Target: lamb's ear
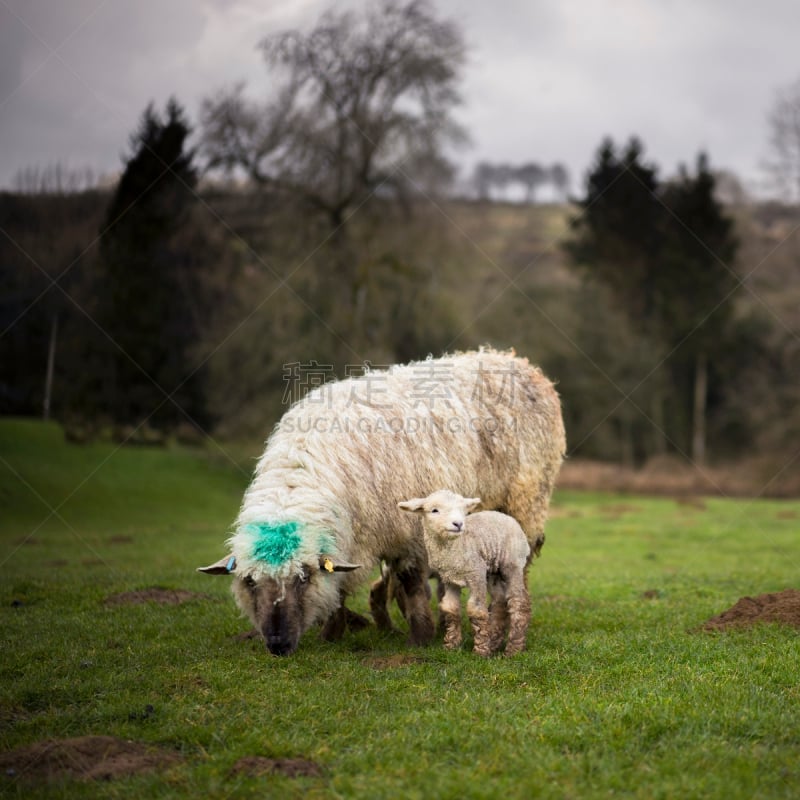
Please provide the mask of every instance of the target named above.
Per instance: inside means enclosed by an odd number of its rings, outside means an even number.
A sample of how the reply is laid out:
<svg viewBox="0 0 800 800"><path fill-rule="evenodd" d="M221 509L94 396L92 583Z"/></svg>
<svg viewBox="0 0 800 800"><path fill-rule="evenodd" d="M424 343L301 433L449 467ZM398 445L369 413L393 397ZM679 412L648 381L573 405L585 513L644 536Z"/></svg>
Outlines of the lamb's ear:
<svg viewBox="0 0 800 800"><path fill-rule="evenodd" d="M322 570L330 573L344 571L350 572L363 566L359 564L351 564L344 562L335 562L330 556L324 555L319 555L319 566L321 571Z"/></svg>
<svg viewBox="0 0 800 800"><path fill-rule="evenodd" d="M221 575L234 574L236 567L236 559L231 553L229 555L215 563L205 567L197 568L197 571L212 575Z"/></svg>
<svg viewBox="0 0 800 800"><path fill-rule="evenodd" d="M425 502L425 498L416 498L398 502L397 506L402 510L412 512L421 511Z"/></svg>
<svg viewBox="0 0 800 800"><path fill-rule="evenodd" d="M482 501L481 498L469 498L465 500L467 511L468 513L474 511L477 507L481 505Z"/></svg>

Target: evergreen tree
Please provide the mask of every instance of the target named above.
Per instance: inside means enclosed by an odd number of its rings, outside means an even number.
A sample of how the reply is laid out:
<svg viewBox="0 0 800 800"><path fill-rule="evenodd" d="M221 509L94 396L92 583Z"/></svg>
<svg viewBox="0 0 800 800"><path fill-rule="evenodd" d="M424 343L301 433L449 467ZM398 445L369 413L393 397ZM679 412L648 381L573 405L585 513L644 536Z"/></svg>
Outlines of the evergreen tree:
<svg viewBox="0 0 800 800"><path fill-rule="evenodd" d="M696 175L690 176L684 168L676 181L664 185L659 182L655 166L642 162L643 146L634 138L619 155L610 139L603 142L587 181L586 196L578 202L583 212L572 223L573 235L566 248L582 272L606 285L633 325L654 347L654 367L659 361L658 351L669 360L670 380L650 411L653 421L679 450L689 446L696 464L704 460L709 366L727 336L732 307L728 301L739 282L730 266L738 248L732 225L714 196L715 180L704 155L698 158Z"/></svg>
<svg viewBox="0 0 800 800"><path fill-rule="evenodd" d="M709 373L731 334L730 328L733 306L729 300L740 284L732 266L738 247L733 223L715 198L715 178L709 169L707 156L699 154L694 177L682 168L678 179L666 185L661 194L667 213L663 250L659 254L659 314L667 343L676 354L672 370L676 385L684 387L685 397L679 408L691 410L691 453L694 461L701 464L705 459Z"/></svg>
<svg viewBox="0 0 800 800"><path fill-rule="evenodd" d="M109 339L99 407L114 423L135 426L147 419L150 427L166 430L183 418L182 409L194 418L202 415L202 400L197 379L182 383L191 370L186 355L197 334L186 299L181 272L183 258L175 252L174 239L186 220L193 201L197 175L193 162L194 153L185 146L191 130L182 109L175 99L169 99L163 119L150 103L130 141L131 153L106 215L101 238L102 281L98 289L98 320ZM164 399L177 389L172 402Z"/></svg>
<svg viewBox="0 0 800 800"><path fill-rule="evenodd" d="M583 212L572 221L573 237L566 246L577 266L585 273L608 286L625 312L642 327L649 328L655 321L656 288L654 282L653 256L661 248L663 209L657 197L658 183L656 166L641 162L643 148L638 140L632 139L619 155L610 139L606 139L599 148L595 164L588 176L586 196L578 202Z"/></svg>

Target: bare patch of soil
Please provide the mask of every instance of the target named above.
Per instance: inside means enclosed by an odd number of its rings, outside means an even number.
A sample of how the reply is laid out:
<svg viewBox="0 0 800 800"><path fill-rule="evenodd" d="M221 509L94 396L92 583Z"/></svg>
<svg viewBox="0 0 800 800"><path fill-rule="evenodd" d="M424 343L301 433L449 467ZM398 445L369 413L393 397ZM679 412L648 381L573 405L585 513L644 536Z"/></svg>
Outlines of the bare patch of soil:
<svg viewBox="0 0 800 800"><path fill-rule="evenodd" d="M783 469L784 461L776 457L756 457L723 465L696 467L674 456L656 456L637 469L613 463L592 461L578 458L568 459L563 465L558 478L559 488L680 497L695 496L760 496L794 498L800 495L800 463L789 469Z"/></svg>
<svg viewBox="0 0 800 800"><path fill-rule="evenodd" d="M125 592L107 597L103 603L108 606L136 605L150 602L167 605L178 605L196 599L206 599L207 596L189 591L168 589L157 587L152 587L145 589Z"/></svg>
<svg viewBox="0 0 800 800"><path fill-rule="evenodd" d="M799 514L793 510L781 510L776 515L776 519L781 520L792 520L800 518L800 514Z"/></svg>
<svg viewBox="0 0 800 800"><path fill-rule="evenodd" d="M364 663L374 669L379 670L393 669L399 667L406 666L416 663L422 663L424 659L417 656L401 654L396 654L391 656L381 657L374 657L366 659Z"/></svg>
<svg viewBox="0 0 800 800"><path fill-rule="evenodd" d="M29 780L56 780L64 778L83 780L107 780L168 767L180 760L177 754L158 749L139 742L128 741L108 736L85 736L69 739L41 741L0 755L0 772L7 778Z"/></svg>
<svg viewBox="0 0 800 800"><path fill-rule="evenodd" d="M739 599L731 608L706 621L700 630L707 632L720 631L727 629L747 627L760 623L779 623L800 628L800 590L787 589L780 592L763 594L756 597L747 596Z"/></svg>
<svg viewBox="0 0 800 800"><path fill-rule="evenodd" d="M239 759L230 771L232 776L244 775L248 777L258 777L278 774L293 778L300 777L320 777L323 773L322 768L314 762L301 758L270 758L258 756L249 756Z"/></svg>
<svg viewBox="0 0 800 800"><path fill-rule="evenodd" d="M702 511L706 511L707 507L705 502L701 497L690 495L684 495L675 497L675 501L677 505L691 508Z"/></svg>

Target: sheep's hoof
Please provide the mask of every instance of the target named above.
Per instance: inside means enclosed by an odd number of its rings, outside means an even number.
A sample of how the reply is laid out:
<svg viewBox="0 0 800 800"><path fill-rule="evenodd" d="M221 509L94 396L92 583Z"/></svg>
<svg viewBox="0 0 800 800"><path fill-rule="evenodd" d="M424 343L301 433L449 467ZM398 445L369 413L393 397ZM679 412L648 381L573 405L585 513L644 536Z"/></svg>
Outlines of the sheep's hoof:
<svg viewBox="0 0 800 800"><path fill-rule="evenodd" d="M344 615L341 615L337 612L335 612L323 625L319 635L321 640L329 642L339 641L342 637L344 633L346 625L345 624Z"/></svg>
<svg viewBox="0 0 800 800"><path fill-rule="evenodd" d="M371 624L368 618L349 609L345 609L345 616L346 626L352 631L358 631L370 627Z"/></svg>

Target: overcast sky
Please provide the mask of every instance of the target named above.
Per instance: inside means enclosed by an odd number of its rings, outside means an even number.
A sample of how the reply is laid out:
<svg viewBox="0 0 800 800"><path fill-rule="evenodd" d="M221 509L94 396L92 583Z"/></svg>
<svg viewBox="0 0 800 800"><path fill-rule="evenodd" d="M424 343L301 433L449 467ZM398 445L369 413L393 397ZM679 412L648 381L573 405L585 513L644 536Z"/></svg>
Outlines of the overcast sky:
<svg viewBox="0 0 800 800"><path fill-rule="evenodd" d="M460 156L468 170L477 160L563 162L571 169L577 188L603 135L622 141L635 133L645 142L647 153L669 175L680 161L692 162L700 148L709 151L713 166L735 170L752 188L763 179L761 164L769 152L766 116L777 89L800 79L800 3L793 0L501 0L433 0L436 9L461 21L471 52L463 83L464 105L458 115L470 131L473 145ZM203 98L243 79L253 91L268 88L267 74L255 45L265 34L288 27L307 26L330 3L317 0L0 0L0 187L9 187L17 169L60 162L72 168L92 167L96 172L116 172L129 136L149 100L161 105L174 94L195 120Z"/></svg>

